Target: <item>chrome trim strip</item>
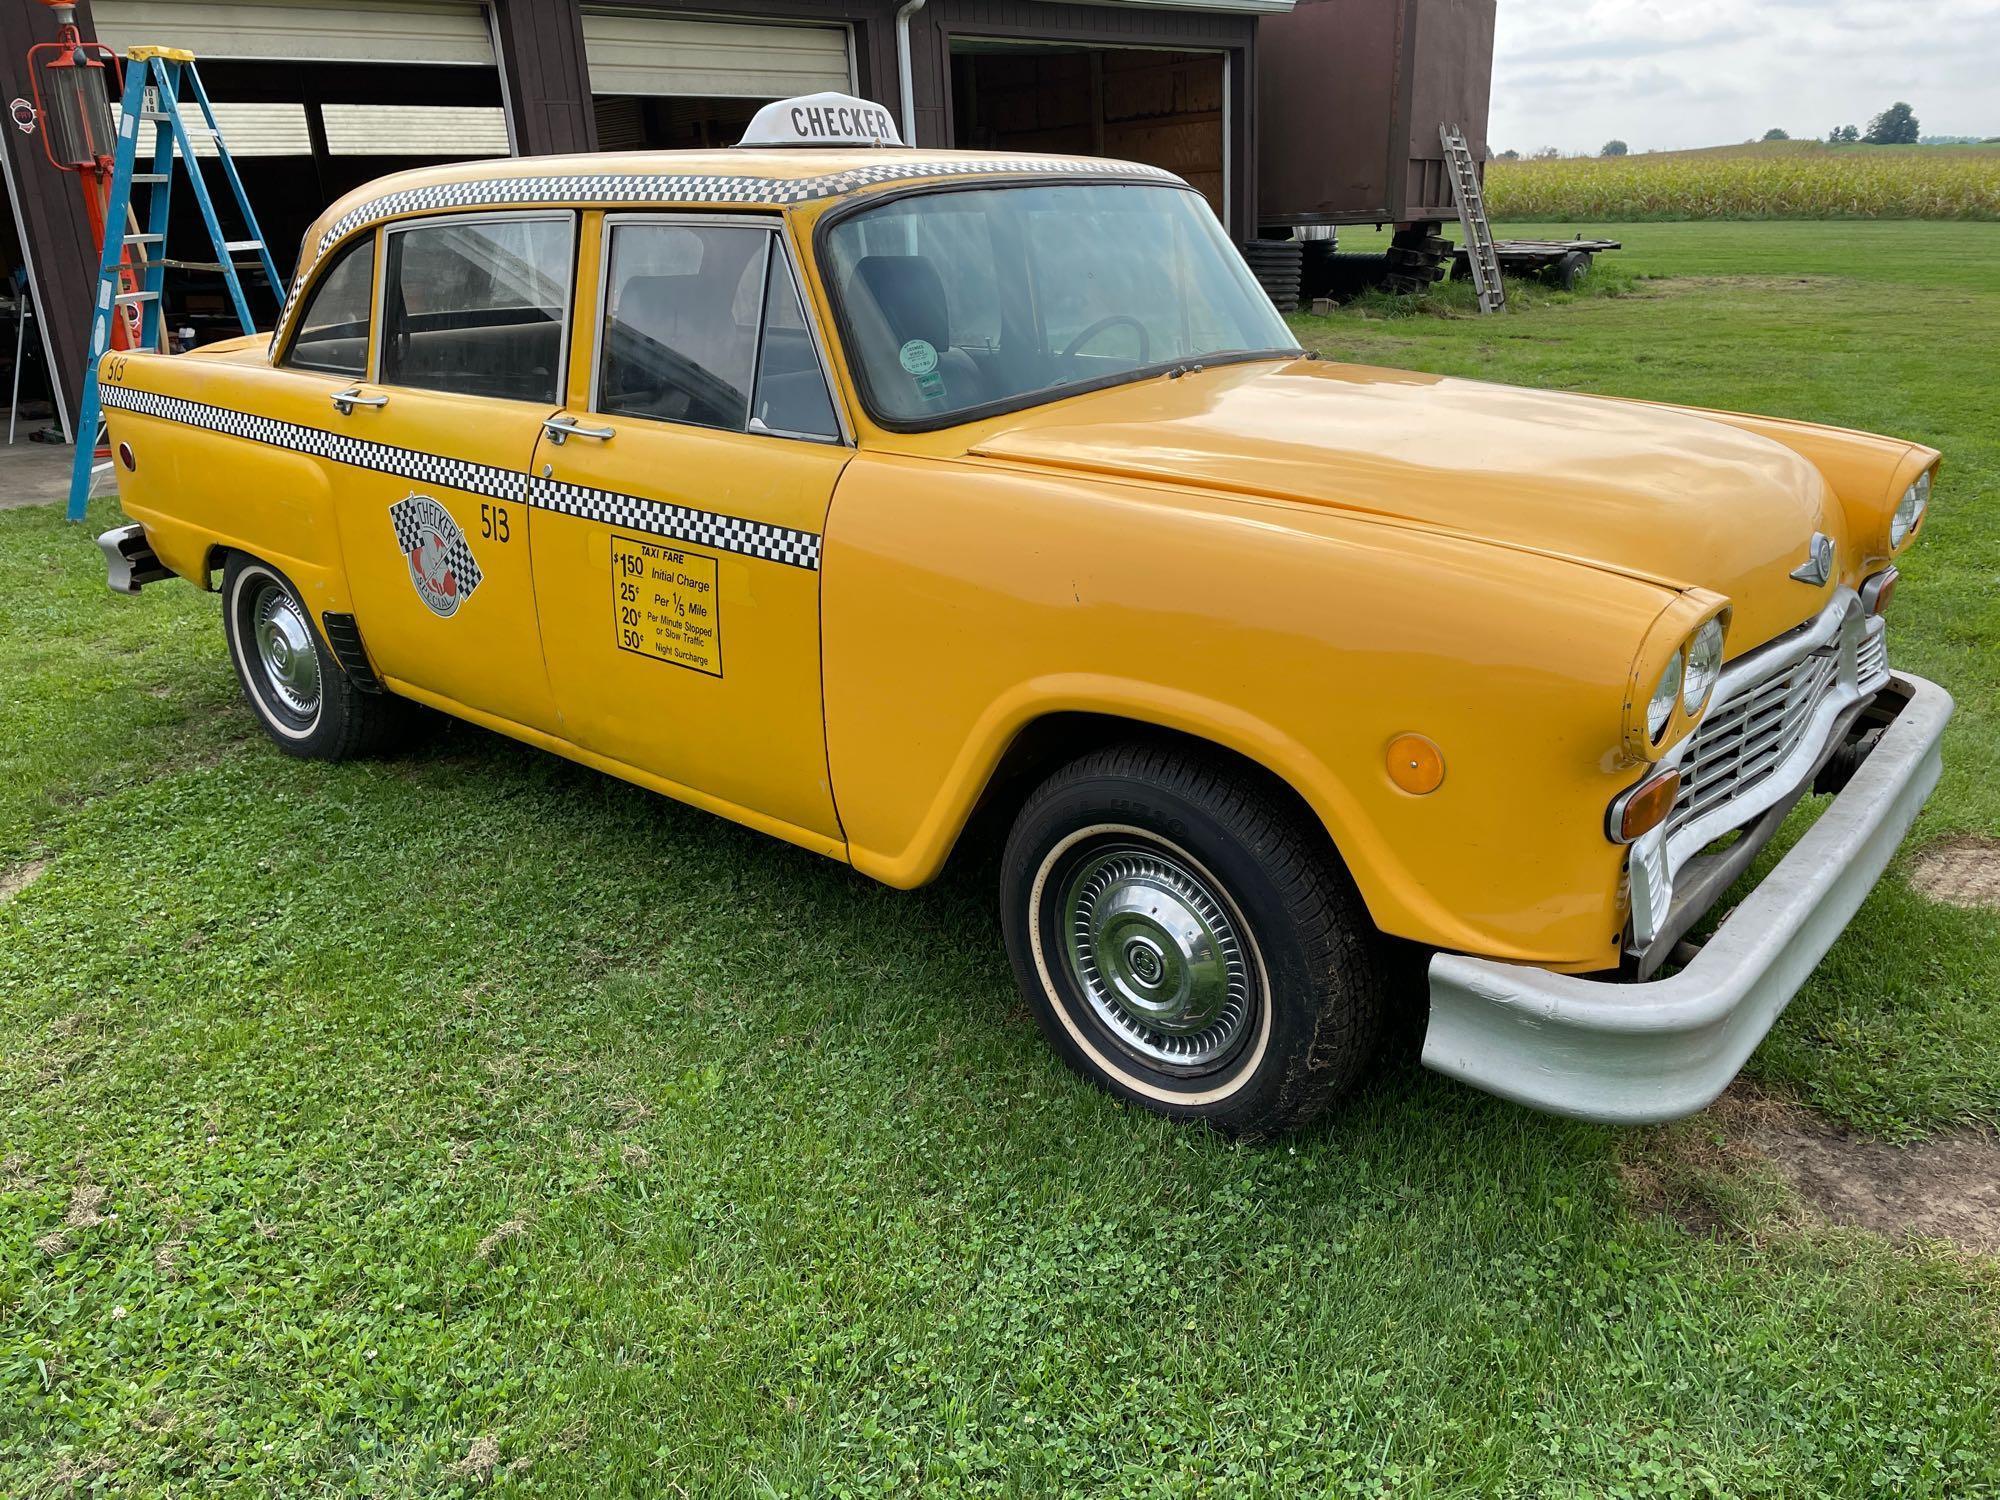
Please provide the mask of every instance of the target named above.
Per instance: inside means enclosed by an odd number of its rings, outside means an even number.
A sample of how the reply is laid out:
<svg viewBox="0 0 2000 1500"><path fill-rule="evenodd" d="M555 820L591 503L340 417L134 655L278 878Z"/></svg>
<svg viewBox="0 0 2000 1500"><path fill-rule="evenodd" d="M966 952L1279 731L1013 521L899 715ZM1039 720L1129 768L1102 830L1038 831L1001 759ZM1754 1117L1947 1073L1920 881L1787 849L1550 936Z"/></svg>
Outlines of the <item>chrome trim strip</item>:
<svg viewBox="0 0 2000 1500"><path fill-rule="evenodd" d="M1849 784L1683 970L1666 979L1636 985L1598 980L1458 954L1437 954L1429 965L1430 1018L1422 1055L1426 1066L1535 1109L1606 1123L1640 1124L1675 1119L1701 1110L1724 1089L1846 926L1893 856L1941 773L1940 740L1954 705L1945 690L1922 679L1897 674L1891 679L1910 697Z"/></svg>

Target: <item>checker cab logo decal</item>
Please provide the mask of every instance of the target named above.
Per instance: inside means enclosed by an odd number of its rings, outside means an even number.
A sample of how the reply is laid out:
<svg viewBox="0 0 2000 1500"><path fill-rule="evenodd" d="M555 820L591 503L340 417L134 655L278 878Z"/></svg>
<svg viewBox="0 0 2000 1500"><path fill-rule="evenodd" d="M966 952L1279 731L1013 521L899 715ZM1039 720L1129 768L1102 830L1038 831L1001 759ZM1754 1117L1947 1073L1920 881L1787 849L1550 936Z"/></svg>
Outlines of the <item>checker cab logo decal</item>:
<svg viewBox="0 0 2000 1500"><path fill-rule="evenodd" d="M482 573L463 532L449 513L436 499L413 493L389 507L396 542L406 559L414 588L427 607L440 617L450 618L481 584Z"/></svg>

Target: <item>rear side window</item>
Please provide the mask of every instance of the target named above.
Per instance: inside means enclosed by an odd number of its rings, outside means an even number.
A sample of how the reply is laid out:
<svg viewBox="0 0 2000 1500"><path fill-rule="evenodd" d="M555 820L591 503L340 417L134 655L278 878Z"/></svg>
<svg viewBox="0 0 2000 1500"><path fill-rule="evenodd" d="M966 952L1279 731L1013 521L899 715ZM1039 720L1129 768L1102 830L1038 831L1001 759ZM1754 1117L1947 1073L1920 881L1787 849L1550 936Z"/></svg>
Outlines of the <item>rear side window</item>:
<svg viewBox="0 0 2000 1500"><path fill-rule="evenodd" d="M374 237L369 234L345 249L316 286L298 320L298 329L284 366L357 378L366 374L368 329L372 303Z"/></svg>
<svg viewBox="0 0 2000 1500"><path fill-rule="evenodd" d="M814 342L789 264L774 228L750 224L636 222L611 225L596 409L602 412L736 431L833 440L840 434Z"/></svg>
<svg viewBox="0 0 2000 1500"><path fill-rule="evenodd" d="M387 384L558 405L565 319L572 260L572 223L564 218L444 222L387 233L380 380Z"/></svg>

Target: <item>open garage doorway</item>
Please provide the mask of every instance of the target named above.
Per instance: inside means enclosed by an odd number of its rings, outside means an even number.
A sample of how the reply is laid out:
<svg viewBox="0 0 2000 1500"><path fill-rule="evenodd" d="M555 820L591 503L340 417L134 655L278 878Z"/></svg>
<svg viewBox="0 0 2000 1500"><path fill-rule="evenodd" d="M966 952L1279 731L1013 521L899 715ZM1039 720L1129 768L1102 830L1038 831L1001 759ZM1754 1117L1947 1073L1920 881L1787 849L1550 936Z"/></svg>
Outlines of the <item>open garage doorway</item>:
<svg viewBox="0 0 2000 1500"><path fill-rule="evenodd" d="M1136 161L1170 170L1201 192L1227 226L1227 92L1225 58L1222 53L1131 48L1085 48L1070 45L954 37L951 46L953 144L959 148L1074 153Z"/></svg>
<svg viewBox="0 0 2000 1500"><path fill-rule="evenodd" d="M854 80L851 33L846 25L764 20L698 18L586 7L581 19L599 150L674 149L734 146L758 109L773 100L824 91L853 92Z"/></svg>

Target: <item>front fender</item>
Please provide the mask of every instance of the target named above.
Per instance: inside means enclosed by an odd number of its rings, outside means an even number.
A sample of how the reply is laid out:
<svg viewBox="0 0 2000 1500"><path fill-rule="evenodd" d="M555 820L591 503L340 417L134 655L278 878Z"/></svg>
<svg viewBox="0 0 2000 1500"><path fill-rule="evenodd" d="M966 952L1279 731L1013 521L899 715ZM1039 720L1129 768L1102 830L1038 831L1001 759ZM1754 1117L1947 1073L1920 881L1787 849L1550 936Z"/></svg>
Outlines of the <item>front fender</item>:
<svg viewBox="0 0 2000 1500"><path fill-rule="evenodd" d="M1318 508L984 463L925 460L864 452L847 467L834 500L822 556L826 720L834 794L856 868L898 886L934 876L1013 738L1041 716L1081 711L1152 723L1221 744L1283 777L1320 816L1383 930L1438 946L1572 967L1616 962L1621 854L1602 833L1606 804L1640 774L1619 743L1626 686L1642 641L1675 591L1571 561ZM1446 758L1445 784L1427 797L1402 792L1387 777L1386 746L1406 731L1433 738Z"/></svg>

